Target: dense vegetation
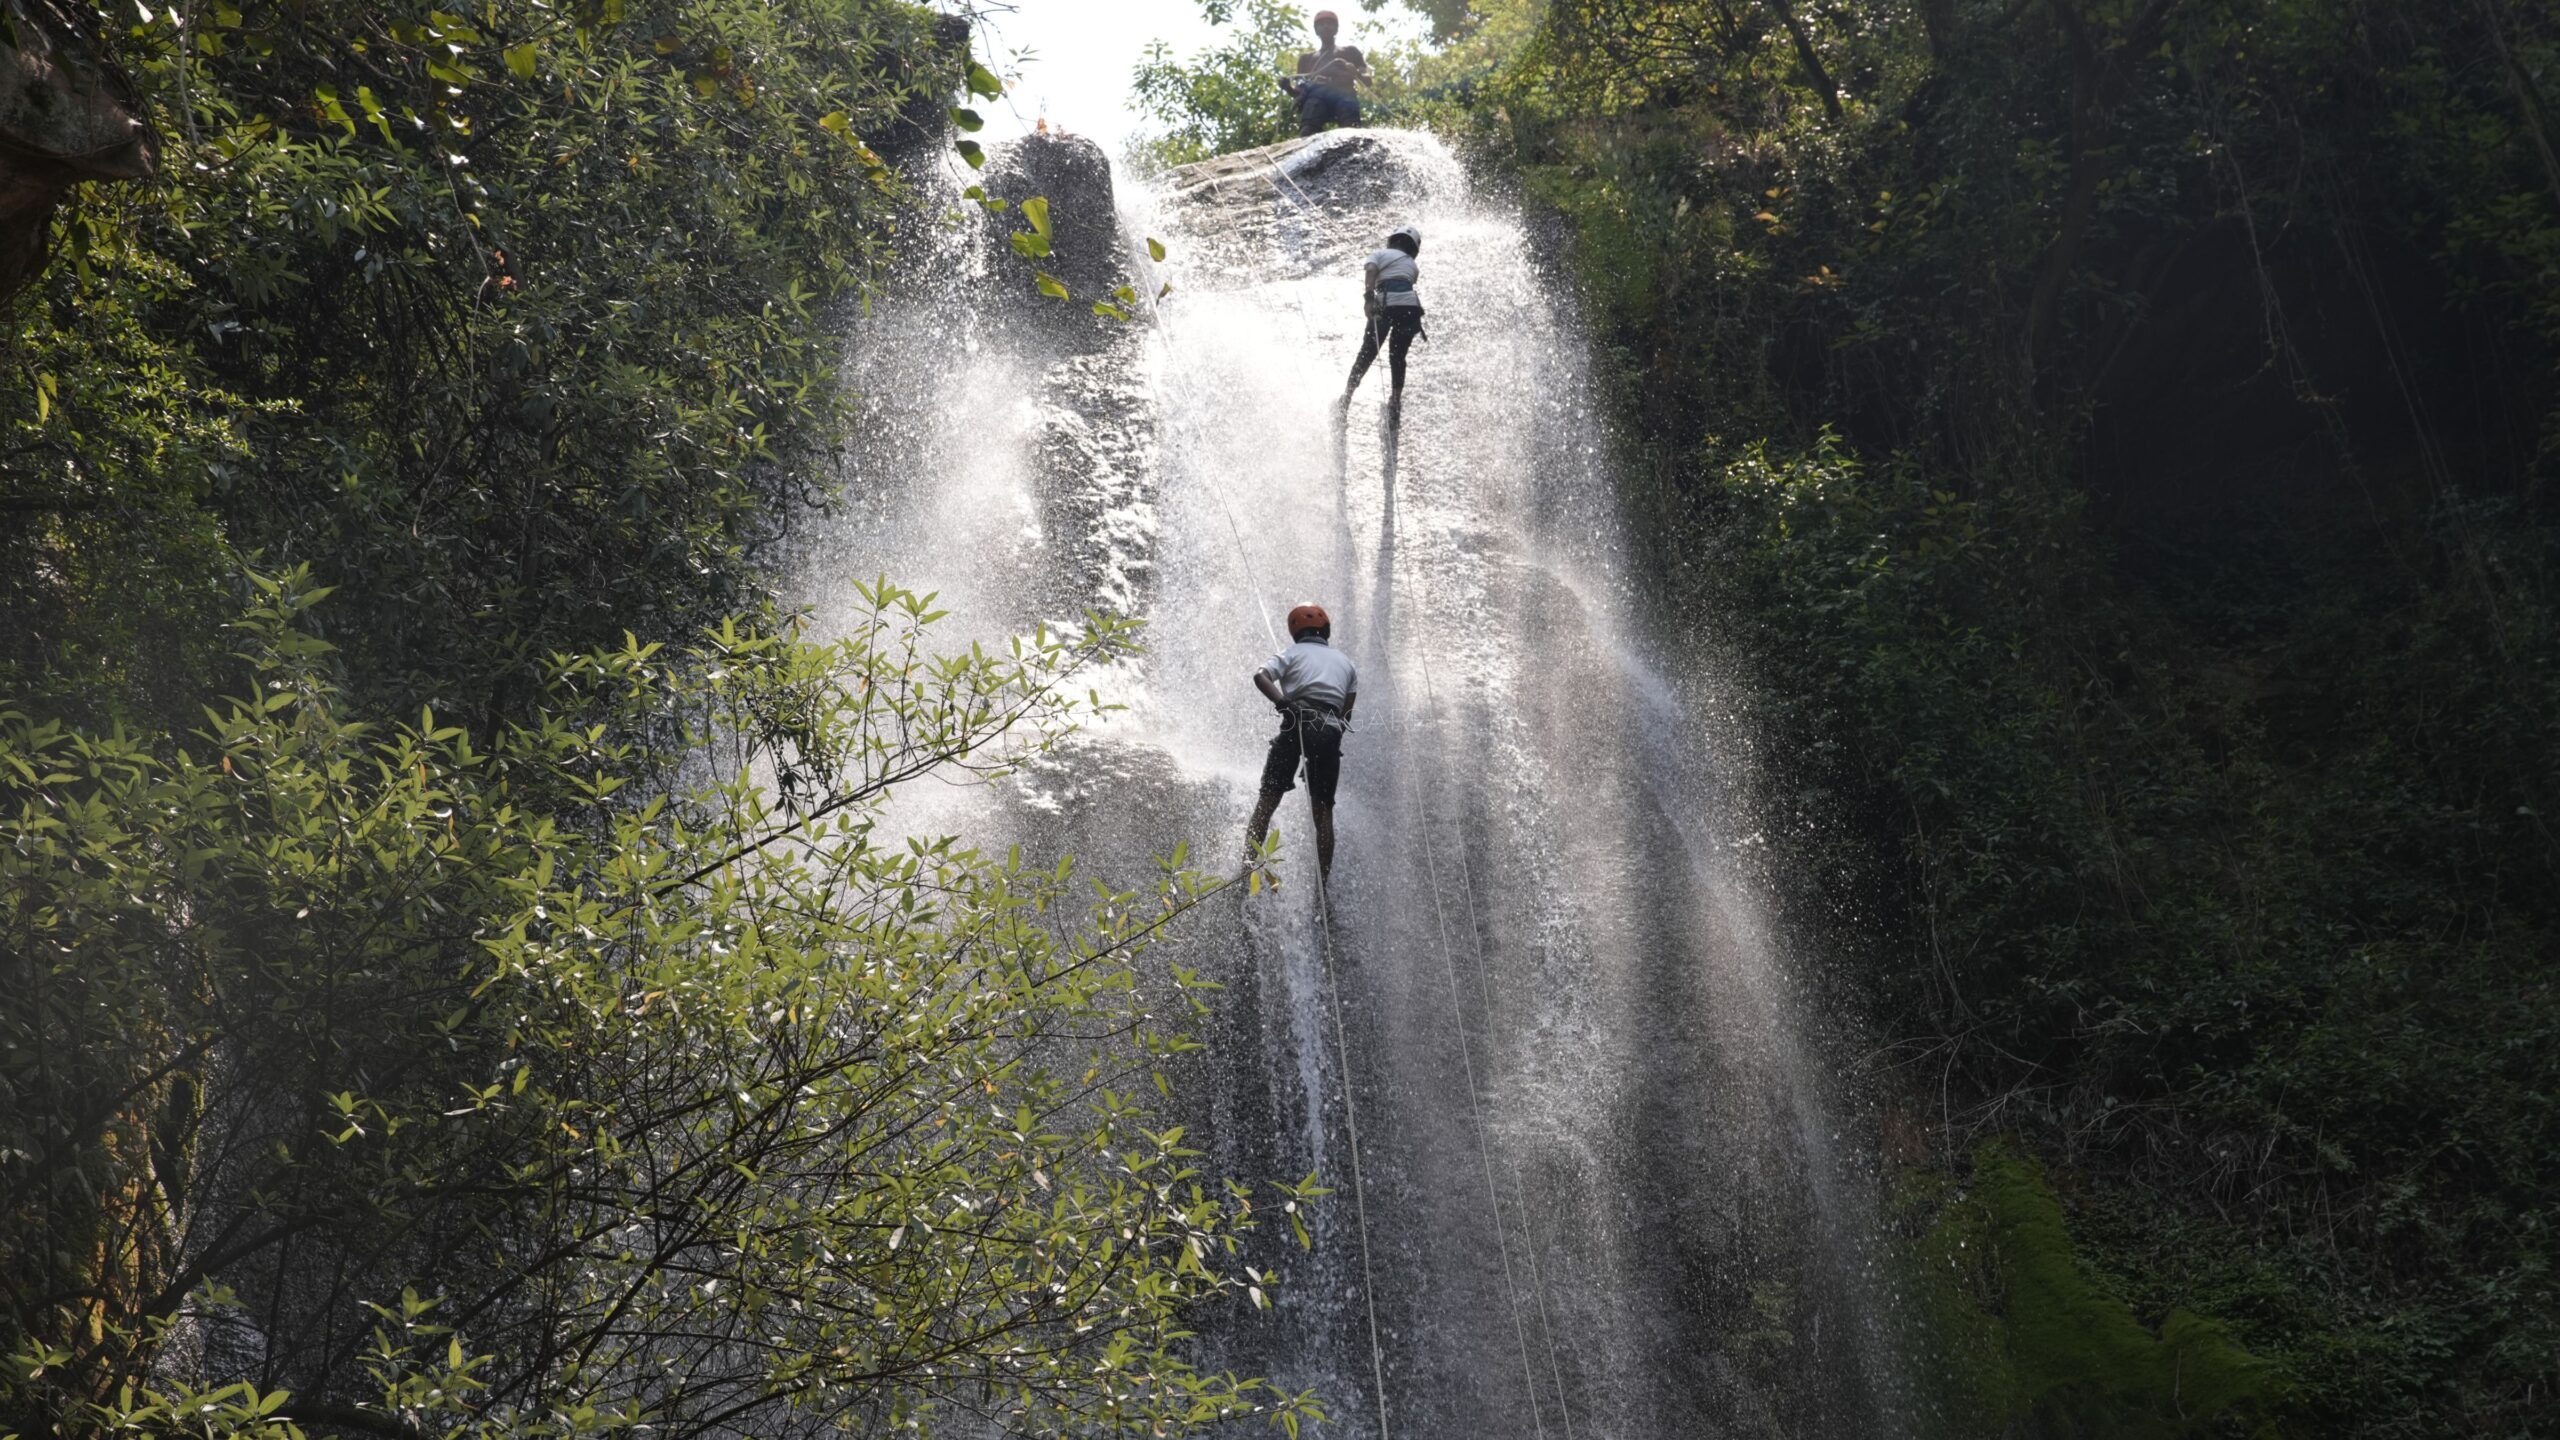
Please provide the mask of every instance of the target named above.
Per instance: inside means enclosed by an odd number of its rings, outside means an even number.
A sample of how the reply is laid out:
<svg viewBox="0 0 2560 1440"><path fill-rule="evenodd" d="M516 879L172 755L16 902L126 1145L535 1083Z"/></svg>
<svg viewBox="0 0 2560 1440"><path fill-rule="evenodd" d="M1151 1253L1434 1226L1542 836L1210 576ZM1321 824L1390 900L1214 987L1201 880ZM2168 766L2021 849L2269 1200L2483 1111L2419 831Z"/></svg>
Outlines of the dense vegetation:
<svg viewBox="0 0 2560 1440"><path fill-rule="evenodd" d="M1000 771L1047 746L1089 708L1060 681L1132 644L1115 621L940 657L928 602L882 583L850 635L820 644L760 597L755 549L799 501L842 418L833 315L862 298L902 228L944 222L906 194L893 160L976 124L953 100L997 90L948 25L898 0L525 0L460 11L246 1L77 12L160 135L158 178L83 190L55 221L55 263L9 306L0 453L0 1434L692 1435L874 1429L1164 1434L1240 1412L1296 1421L1312 1403L1186 1367L1182 1325L1203 1301L1262 1298L1232 1247L1253 1206L1202 1175L1140 1101L1191 1012L1184 974L1140 984L1139 956L1210 887L1170 870L1149 894L1095 888L1070 868L871 837L884 795L924 775ZM12 45L67 12L11 6Z"/></svg>
<svg viewBox="0 0 2560 1440"><path fill-rule="evenodd" d="M1466 137L1566 223L1619 412L1628 494L1670 631L1754 676L1796 828L1805 928L1845 947L1887 1051L1931 1401L1951 1433L2175 1434L2272 1425L2289 1434L2560 1435L2554 1227L2560 1224L2560 569L2550 482L2560 440L2560 176L2547 97L2560 64L2560 8L2544 3L2234 0L1485 0L1431 6L1448 44L1390 77L1389 105ZM1184 111L1219 94L1155 76L1150 90L1177 144L1269 124Z"/></svg>
<svg viewBox="0 0 2560 1440"><path fill-rule="evenodd" d="M1058 680L1131 639L1107 621L997 654L933 655L929 604L884 585L852 637L814 644L763 605L752 561L840 421L829 313L857 301L916 210L892 163L991 78L895 0L520 0L462 13L249 2L95 14L160 137L160 177L82 191L0 349L0 1433L725 1433L833 1423L1159 1433L1293 1399L1183 1366L1184 1313L1263 1279L1222 1259L1252 1212L1139 1108L1155 1060L1186 1045L1134 961L1201 881L1071 906L1072 873L948 848L869 845L879 797L931 769L1014 765L1078 716ZM1837 944L1883 1049L1924 1400L1948 1434L2558 1435L2560 1151L2560 594L2550 473L2560 439L2560 160L2546 98L2560 48L2550 0L1433 0L1440 46L1382 56L1377 118L1440 125L1510 172L1571 232L1665 629L1756 677L1811 933ZM1173 161L1286 133L1271 71L1303 33L1286 6L1243 0L1238 42L1194 63L1159 54L1139 81Z"/></svg>
<svg viewBox="0 0 2560 1440"><path fill-rule="evenodd" d="M1879 902L1865 961L1904 1088L1953 1155L1987 1134L2017 1133L2068 1177L2073 1228L2106 1285L2155 1326L2180 1310L2213 1318L2289 1377L2291 1424L2321 1435L2555 1434L2553 1225L2560 1220L2560 929L2560 582L2550 504L2560 198L2539 83L2560 57L2560 12L2546 5L2292 4L2263 0L1700 4L1565 0L1484 97L1504 109L1489 131L1572 223L1613 371L1627 384L1631 487L1675 621L1756 658L1792 793L1855 818L1857 835L1808 835L1804 861ZM2009 1403L2053 1413L2098 1377L2061 1375Z"/></svg>

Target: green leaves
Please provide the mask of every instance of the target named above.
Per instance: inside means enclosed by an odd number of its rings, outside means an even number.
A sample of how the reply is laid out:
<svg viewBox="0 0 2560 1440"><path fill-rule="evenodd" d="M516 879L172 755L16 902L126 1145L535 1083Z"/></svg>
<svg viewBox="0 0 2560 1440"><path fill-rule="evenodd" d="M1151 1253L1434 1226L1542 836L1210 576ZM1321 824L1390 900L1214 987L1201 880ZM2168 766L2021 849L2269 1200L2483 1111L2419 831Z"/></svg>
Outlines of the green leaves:
<svg viewBox="0 0 2560 1440"><path fill-rule="evenodd" d="M1243 0L1243 17L1224 43L1183 62L1161 43L1149 48L1133 77L1131 90L1136 109L1159 124L1163 133L1147 144L1157 160L1179 164L1279 141L1297 132L1290 99L1274 84L1304 40L1303 13L1278 0Z"/></svg>
<svg viewBox="0 0 2560 1440"><path fill-rule="evenodd" d="M355 132L355 125L341 104L336 87L328 84L322 84L315 87L313 93L314 102L323 117L341 126L347 135L352 136Z"/></svg>
<svg viewBox="0 0 2560 1440"><path fill-rule="evenodd" d="M876 273L909 196L862 139L965 82L916 6L723 0L647 17L604 3L375 14L324 1L289 25L210 14L224 49L140 51L137 86L166 109L167 184L67 211L61 264L1 339L13 367L0 472L33 521L0 527L0 612L21 640L0 657L0 951L16 966L0 993L0 1065L18 1102L0 1106L0 1303L3 1355L59 1352L79 1373L0 1376L1 1408L77 1417L102 1394L151 1434L256 1418L268 1395L120 1392L100 1376L155 1374L157 1306L239 1307L309 1388L406 1428L470 1437L681 1425L709 1401L636 1379L785 1341L790 1360L722 1371L744 1427L819 1424L807 1406L929 1423L948 1382L1016 1397L1033 1432L1153 1434L1265 1402L1248 1383L1193 1375L1180 1346L1184 1308L1229 1294L1221 1247L1244 1207L1184 1200L1195 1159L1165 1152L1151 1079L1206 981L1139 974L1157 937L1216 887L1178 867L1104 896L1048 863L1008 870L952 836L889 844L877 808L904 784L998 780L1106 705L1078 676L1129 654L1135 632L1113 617L941 654L930 596L862 586L867 614L824 642L754 612L749 548L845 419L829 318ZM349 1292L447 1298L379 1310L370 1347L343 1344L345 1305L275 1285L321 1237L370 1261ZM188 1295L182 1239L223 1229L250 1242L214 1265L238 1296ZM489 1315L574 1337L589 1361L545 1369ZM682 1213L719 1238L663 1256L635 1237ZM327 572L240 573L249 550L326 557ZM896 1334L957 1342L929 1377ZM1053 241L1047 208L1011 227ZM1042 1036L1094 1036L1061 1060Z"/></svg>
<svg viewBox="0 0 2560 1440"><path fill-rule="evenodd" d="M43 991L74 986L79 1004L40 1015L0 1007L0 1050L20 1055L37 1024L85 1043L46 1051L55 1080L210 1087L204 1103L273 1111L274 1140L222 1161L241 1188L202 1201L257 1232L325 1216L344 1238L397 1252L409 1227L477 1226L491 1263L447 1265L380 1309L364 1378L393 1410L475 1438L512 1434L509 1404L538 1385L554 1409L682 1430L712 1405L844 1419L883 1406L922 1413L955 1382L1000 1399L1030 1432L1161 1434L1253 1413L1315 1415L1314 1400L1188 1369L1185 1312L1226 1295L1266 1304L1272 1275L1225 1268L1251 1207L1197 1173L1181 1127L1153 1120L1140 1097L1193 1042L1158 1018L1166 985L1189 1014L1208 983L1185 969L1140 976L1154 941L1224 886L1168 860L1146 892L1088 885L1072 866L986 856L951 836L882 841L879 808L903 785L1005 775L1109 707L1076 678L1131 655L1136 627L1112 616L939 654L934 598L878 581L848 587L854 612L837 640L727 620L677 652L639 642L558 661L555 695L582 697L579 716L544 712L482 744L434 714L380 730L345 723L323 651L303 630L318 597L302 572L247 578L258 599L237 626L254 694L213 712L189 747L0 717L0 892L36 921ZM600 1362L548 1370L434 1316L476 1314L492 1286L560 1334L601 1336ZM569 829L528 800L671 770L682 759L697 778ZM110 1193L135 1151L110 1145L104 1112L84 1142ZM647 1380L678 1354L715 1401L662 1392ZM249 1289L273 1344L298 1344L297 1312ZM736 1362L691 1348L705 1335L755 1342ZM273 1263L249 1252L232 1281L254 1288ZM164 1184L182 1175L183 1148L151 1161Z"/></svg>
<svg viewBox="0 0 2560 1440"><path fill-rule="evenodd" d="M761 506L800 480L776 459L824 442L844 410L823 319L870 280L908 187L859 137L892 127L914 86L959 90L962 60L934 49L922 13L885 1L712 3L638 27L584 6L585 40L559 8L526 3L380 14L325 1L287 26L272 12L207 9L191 27L226 36L222 54L138 49L136 84L152 97L187 97L194 125L163 115L170 181L149 205L108 198L67 211L59 264L24 324L0 338L20 382L0 411L0 495L78 513L146 515L136 527L0 525L0 571L63 577L53 599L30 581L0 581L0 603L70 606L97 635L63 641L68 653L138 656L126 625L209 655L228 550L327 555L349 586L336 629L357 688L399 714L427 695L520 707L543 655L607 642L627 622L661 640L734 603ZM706 99L690 83L696 69L720 82ZM141 606L187 607L162 624Z"/></svg>
<svg viewBox="0 0 2560 1440"><path fill-rule="evenodd" d="M1014 231L1010 237L1011 248L1018 256L1037 261L1052 256L1052 234L1049 201L1037 196L1021 201L1020 212L1033 228L1028 231ZM1038 293L1047 298L1065 301L1072 299L1069 289L1062 281L1044 268L1035 270L1034 281Z"/></svg>
<svg viewBox="0 0 2560 1440"><path fill-rule="evenodd" d="M1045 259L1052 254L1052 237L1049 214L1049 202L1043 197L1032 197L1021 202L1020 212L1033 228L1029 231L1015 231L1010 237L1011 248L1017 255L1030 259Z"/></svg>
<svg viewBox="0 0 2560 1440"><path fill-rule="evenodd" d="M1156 1106L1207 980L1155 974L1150 947L1219 885L1174 863L1121 891L1054 863L998 865L956 836L889 843L877 807L919 780L998 781L1107 705L1080 677L1129 654L1135 631L1113 617L942 654L933 598L874 583L826 642L753 610L749 546L845 417L828 317L874 273L908 196L862 137L991 76L937 50L915 6L722 0L647 17L606 2L383 15L322 3L289 26L210 11L224 48L142 53L140 89L187 112L165 187L76 207L59 267L10 333L9 494L64 505L0 530L0 618L56 650L9 649L0 740L0 950L34 979L0 988L0 1069L46 1101L0 1108L0 1313L59 1335L0 1335L0 1353L45 1354L35 1409L159 1432L294 1414L264 1394L118 1391L101 1374L151 1375L167 1307L240 1308L315 1394L378 1410L383 1427L478 1438L703 1423L710 1400L647 1383L674 1362L749 1406L732 1427L874 1418L927 1431L950 1384L1012 1400L1032 1433L1152 1433L1313 1404L1186 1368L1184 1309L1242 1293L1223 1256L1247 1208L1201 1177ZM278 1284L320 1237L370 1261L349 1289L386 1297L370 1347L344 1345L345 1307ZM184 1234L247 1237L190 1299ZM546 1367L489 1316L573 1338L582 1362ZM240 572L248 550L326 557L327 571ZM671 1214L717 1239L653 1248ZM932 1375L892 1336L931 1332ZM1012 228L1053 245L1045 203Z"/></svg>

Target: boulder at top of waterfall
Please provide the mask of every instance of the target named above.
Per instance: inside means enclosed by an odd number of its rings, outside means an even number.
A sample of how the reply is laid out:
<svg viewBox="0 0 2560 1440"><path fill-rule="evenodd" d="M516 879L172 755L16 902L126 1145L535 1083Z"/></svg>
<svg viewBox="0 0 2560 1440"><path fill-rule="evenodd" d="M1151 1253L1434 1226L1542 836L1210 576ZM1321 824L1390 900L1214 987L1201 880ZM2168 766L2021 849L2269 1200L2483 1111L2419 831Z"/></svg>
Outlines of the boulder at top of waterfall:
<svg viewBox="0 0 2560 1440"><path fill-rule="evenodd" d="M1379 134L1362 131L1335 131L1213 157L1172 171L1177 197L1183 204L1220 208L1238 205L1305 202L1323 206L1384 203L1397 195L1398 156Z"/></svg>
<svg viewBox="0 0 2560 1440"><path fill-rule="evenodd" d="M1391 228L1433 205L1446 203L1463 193L1464 174L1435 140L1410 131L1337 131L1224 155L1173 170L1166 236L1193 274L1257 272L1357 274L1358 261L1382 244Z"/></svg>
<svg viewBox="0 0 2560 1440"><path fill-rule="evenodd" d="M1008 201L1013 208L996 213L994 220L1005 229L1027 229L1018 209L1023 201L1039 196L1048 200L1052 253L1040 266L1065 283L1081 305L1124 283L1114 188L1109 160L1099 144L1080 136L1039 132L999 146L992 153L981 182L988 197Z"/></svg>

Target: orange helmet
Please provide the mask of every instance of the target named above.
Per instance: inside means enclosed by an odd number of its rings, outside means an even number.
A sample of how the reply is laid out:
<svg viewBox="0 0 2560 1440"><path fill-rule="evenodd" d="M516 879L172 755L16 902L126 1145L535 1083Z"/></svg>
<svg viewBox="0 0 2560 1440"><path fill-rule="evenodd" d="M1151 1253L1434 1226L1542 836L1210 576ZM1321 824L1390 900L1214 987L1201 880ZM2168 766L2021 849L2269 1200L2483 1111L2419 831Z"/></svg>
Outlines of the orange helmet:
<svg viewBox="0 0 2560 1440"><path fill-rule="evenodd" d="M1304 632L1312 630L1322 632L1329 636L1331 622L1328 612L1319 604L1309 602L1296 605L1287 614L1287 629L1294 639Z"/></svg>

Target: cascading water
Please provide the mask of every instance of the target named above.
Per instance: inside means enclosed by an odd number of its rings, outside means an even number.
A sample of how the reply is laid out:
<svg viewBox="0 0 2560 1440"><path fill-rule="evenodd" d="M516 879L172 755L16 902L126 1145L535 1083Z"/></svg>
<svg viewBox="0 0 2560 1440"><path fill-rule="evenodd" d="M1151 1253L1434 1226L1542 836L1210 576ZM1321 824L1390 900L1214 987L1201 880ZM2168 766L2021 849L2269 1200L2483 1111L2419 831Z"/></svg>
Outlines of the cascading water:
<svg viewBox="0 0 2560 1440"><path fill-rule="evenodd" d="M804 557L816 607L843 576L879 573L938 592L970 635L1104 607L1148 620L1148 656L1100 682L1128 711L1004 790L957 792L915 822L1076 855L1089 869L1141 875L1179 840L1217 866L1238 846L1272 719L1247 682L1288 603L1322 599L1364 679L1346 762L1329 927L1319 923L1303 800L1283 808L1286 886L1190 926L1178 958L1228 984L1183 1103L1213 1171L1250 1179L1321 1174L1332 1188L1312 1256L1273 1243L1285 1280L1272 1312L1202 1317L1212 1362L1322 1393L1339 1434L1856 1437L1904 1434L1861 1172L1835 1133L1833 1086L1761 904L1740 741L1707 677L1659 673L1635 641L1602 439L1574 323L1514 207L1482 196L1436 140L1398 132L1347 132L1210 162L1132 199L1116 228L1099 155L1075 141L1031 139L991 169L990 193L1053 198L1064 271L1079 295L1174 287L1128 324L1017 296L1000 224L959 233L854 338L866 423L846 462L852 504ZM1420 222L1429 328L1400 417L1386 410L1383 361L1344 416L1333 409L1359 331L1358 263L1398 221ZM1142 233L1171 247L1160 266L1136 247Z"/></svg>

